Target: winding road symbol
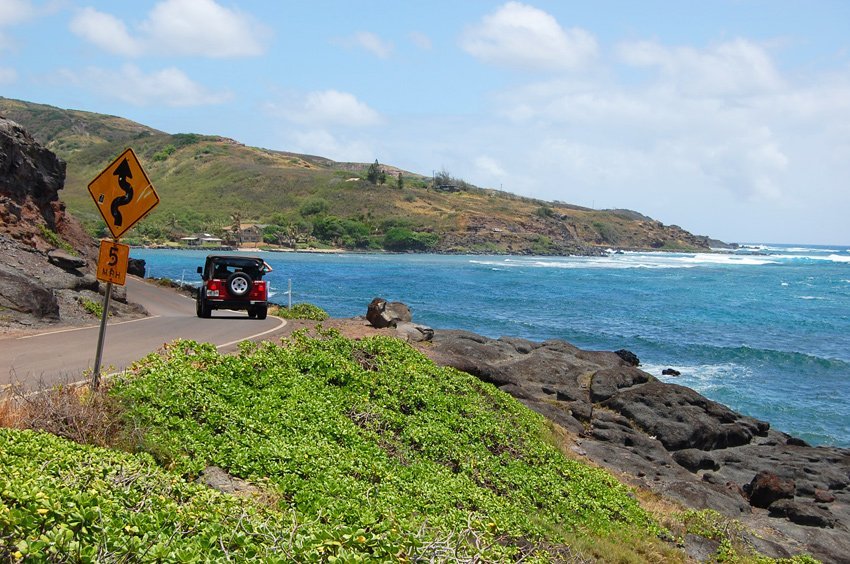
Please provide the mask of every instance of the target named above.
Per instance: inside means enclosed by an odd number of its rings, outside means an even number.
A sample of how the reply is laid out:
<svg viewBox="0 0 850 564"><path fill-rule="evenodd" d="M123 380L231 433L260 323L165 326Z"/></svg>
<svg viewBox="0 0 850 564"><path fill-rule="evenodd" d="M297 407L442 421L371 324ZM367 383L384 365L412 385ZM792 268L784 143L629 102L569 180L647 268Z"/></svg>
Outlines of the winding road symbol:
<svg viewBox="0 0 850 564"><path fill-rule="evenodd" d="M108 228L116 240L159 204L159 198L133 150L128 148L96 177L87 187Z"/></svg>
<svg viewBox="0 0 850 564"><path fill-rule="evenodd" d="M133 188L126 178L133 178L131 170L127 160L125 158L113 173L113 175L118 177L118 184L125 194L112 200L110 207L110 212L113 217L115 226L120 227L123 221L123 217L119 208L133 202Z"/></svg>

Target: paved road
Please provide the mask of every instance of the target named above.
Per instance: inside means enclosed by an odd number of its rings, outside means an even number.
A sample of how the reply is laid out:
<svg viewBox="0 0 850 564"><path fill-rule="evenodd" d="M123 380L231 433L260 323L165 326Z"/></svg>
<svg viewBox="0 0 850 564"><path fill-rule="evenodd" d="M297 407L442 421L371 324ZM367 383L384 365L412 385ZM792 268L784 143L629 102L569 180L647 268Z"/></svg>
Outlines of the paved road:
<svg viewBox="0 0 850 564"><path fill-rule="evenodd" d="M211 319L196 318L194 300L172 290L156 286L132 277L127 277L127 298L144 306L151 315L145 318L108 324L105 338L102 365L102 373L118 371L177 337L212 343L224 352L236 349L238 342L249 339L269 338L282 329L287 321L271 316L264 320L250 320L245 312L215 310ZM85 379L84 372L94 366L99 326L95 324L88 327L53 330L31 335L0 338L0 386L19 382L24 388L31 389L44 385L75 382Z"/></svg>

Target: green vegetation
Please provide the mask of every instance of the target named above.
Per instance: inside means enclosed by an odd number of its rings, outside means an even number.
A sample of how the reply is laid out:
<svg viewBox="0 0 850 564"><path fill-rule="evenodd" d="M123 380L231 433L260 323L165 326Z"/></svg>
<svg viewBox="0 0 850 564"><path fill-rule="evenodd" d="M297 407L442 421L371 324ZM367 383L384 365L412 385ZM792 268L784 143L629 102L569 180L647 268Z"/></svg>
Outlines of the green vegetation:
<svg viewBox="0 0 850 564"><path fill-rule="evenodd" d="M63 239L55 232L51 230L44 224L39 224L39 228L44 239L56 248L59 248L73 255L77 256L78 252L67 242Z"/></svg>
<svg viewBox="0 0 850 564"><path fill-rule="evenodd" d="M290 308L273 306L269 313L287 319L298 319L319 321L323 321L329 318L328 312L315 305L307 303L296 303Z"/></svg>
<svg viewBox="0 0 850 564"><path fill-rule="evenodd" d="M83 309L94 316L101 318L103 314L103 305L95 301L84 298L80 298L79 302Z"/></svg>

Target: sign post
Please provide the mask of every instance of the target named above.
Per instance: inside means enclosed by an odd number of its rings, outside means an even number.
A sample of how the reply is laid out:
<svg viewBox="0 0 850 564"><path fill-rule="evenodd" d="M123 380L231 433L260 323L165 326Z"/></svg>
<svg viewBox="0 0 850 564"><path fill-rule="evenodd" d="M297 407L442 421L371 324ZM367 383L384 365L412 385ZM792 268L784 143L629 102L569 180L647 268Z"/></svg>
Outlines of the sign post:
<svg viewBox="0 0 850 564"><path fill-rule="evenodd" d="M92 388L99 388L101 363L106 329L106 325L113 284L124 285L129 261L129 246L119 243L119 238L159 204L159 197L132 149L128 148L96 177L88 186L88 190L113 237L113 241L101 240L97 272L97 279L106 282L105 293L92 380Z"/></svg>

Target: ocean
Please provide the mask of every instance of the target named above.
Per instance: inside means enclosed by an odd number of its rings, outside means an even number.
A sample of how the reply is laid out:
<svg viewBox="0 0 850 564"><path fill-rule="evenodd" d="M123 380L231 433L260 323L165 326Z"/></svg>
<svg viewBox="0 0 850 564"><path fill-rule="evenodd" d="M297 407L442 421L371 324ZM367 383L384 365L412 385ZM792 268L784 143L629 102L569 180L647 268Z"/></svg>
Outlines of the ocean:
<svg viewBox="0 0 850 564"><path fill-rule="evenodd" d="M685 385L740 412L770 422L772 427L799 437L813 444L850 447L850 246L749 245L730 253L611 253L601 257L462 256L415 254L327 254L263 252L262 256L275 269L268 277L272 285L272 301L286 305L288 283L292 284L292 303L307 302L320 306L336 318L363 315L374 296L408 304L415 322L442 329L464 329L491 337L514 336L534 340L563 339L585 349L604 350L630 349L641 359L641 368L665 381ZM133 249L130 255L147 261L147 275L197 283L196 266L203 264L204 251ZM661 376L664 368L679 370L681 377Z"/></svg>

